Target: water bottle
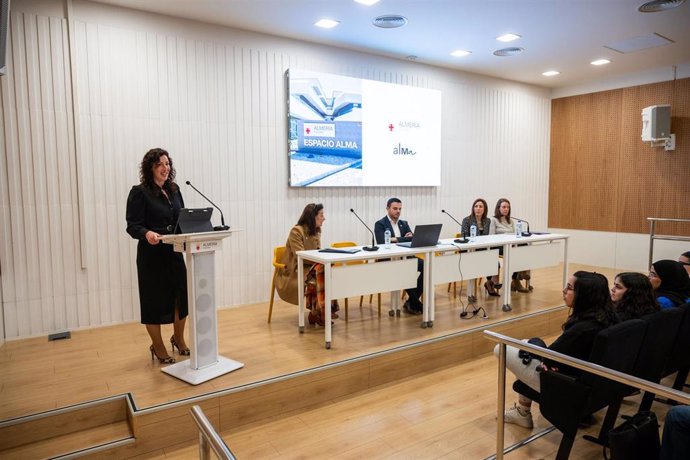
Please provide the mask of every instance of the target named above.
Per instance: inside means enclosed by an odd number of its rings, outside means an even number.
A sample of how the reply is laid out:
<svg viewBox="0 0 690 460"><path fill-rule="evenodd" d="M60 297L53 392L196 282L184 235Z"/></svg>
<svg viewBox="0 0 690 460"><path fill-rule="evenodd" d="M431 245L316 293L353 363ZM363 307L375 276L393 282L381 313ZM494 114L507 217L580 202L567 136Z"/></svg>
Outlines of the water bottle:
<svg viewBox="0 0 690 460"><path fill-rule="evenodd" d="M470 236L471 238L475 238L477 235L477 226L473 224L470 228Z"/></svg>
<svg viewBox="0 0 690 460"><path fill-rule="evenodd" d="M387 249L391 247L391 233L389 229L385 230L384 237L385 248L387 248Z"/></svg>
<svg viewBox="0 0 690 460"><path fill-rule="evenodd" d="M522 221L518 220L515 225L515 234L518 238L522 236Z"/></svg>

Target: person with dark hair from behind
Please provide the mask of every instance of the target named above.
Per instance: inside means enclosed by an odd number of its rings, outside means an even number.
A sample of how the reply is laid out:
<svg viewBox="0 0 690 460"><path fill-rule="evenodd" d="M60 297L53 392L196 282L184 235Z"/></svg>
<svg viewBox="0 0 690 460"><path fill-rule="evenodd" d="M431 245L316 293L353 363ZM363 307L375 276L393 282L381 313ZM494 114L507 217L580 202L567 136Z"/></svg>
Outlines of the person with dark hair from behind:
<svg viewBox="0 0 690 460"><path fill-rule="evenodd" d="M412 237L413 233L407 221L400 219L402 208L402 201L398 198L391 198L387 201L386 210L388 214L375 223L374 231L377 244L385 244L385 230L390 231L391 242L396 243L403 239L408 239ZM418 269L419 275L417 279L417 287L406 289L409 297L402 308L408 313L413 314L422 314L423 310L423 306L420 299L423 293L423 271L424 269L423 260L418 258Z"/></svg>
<svg viewBox="0 0 690 460"><path fill-rule="evenodd" d="M654 290L657 301L662 309L681 305L690 301L690 278L681 263L673 260L661 260L653 263L648 276Z"/></svg>
<svg viewBox="0 0 690 460"><path fill-rule="evenodd" d="M476 198L473 203L470 214L463 219L461 225L461 234L466 237L471 237L471 227L473 224L476 228L476 235L489 235L491 231L491 221L488 217L488 207L486 201L482 198ZM499 296L494 281L490 278L488 278L484 285L488 295L493 296Z"/></svg>
<svg viewBox="0 0 690 460"><path fill-rule="evenodd" d="M153 360L155 355L160 364L174 363L175 359L168 355L161 334L161 325L173 323L173 334L170 339L173 350L177 348L180 355L189 355L190 351L184 340L184 331L188 308L186 267L182 254L174 251L172 244L161 244L161 236L173 233L180 211L185 206L179 187L175 182L175 171L172 160L167 151L160 148L153 148L145 154L140 164L139 176L140 184L133 186L127 200L126 211L127 233L133 238L138 240L136 260L140 306L140 321L145 325L152 342L149 348Z"/></svg>
<svg viewBox="0 0 690 460"><path fill-rule="evenodd" d="M640 318L648 314L660 311L659 303L657 303L651 283L648 277L643 274L634 272L624 272L616 275L611 292L611 296L616 312L620 321L624 321L631 319Z"/></svg>
<svg viewBox="0 0 690 460"><path fill-rule="evenodd" d="M690 459L690 406L676 406L672 408L667 412L664 424L659 460L685 460Z"/></svg>
<svg viewBox="0 0 690 460"><path fill-rule="evenodd" d="M682 265L683 265L690 278L690 251L687 251L680 255L678 261Z"/></svg>
<svg viewBox="0 0 690 460"><path fill-rule="evenodd" d="M298 263L297 252L304 250L315 250L321 248L321 229L325 220L323 204L310 203L306 205L297 223L290 231L282 261L285 266L276 272L274 281L278 293L281 299L291 304L298 305L298 299L299 291L297 283L298 277ZM306 306L310 311L308 318L309 324L318 324L322 326L325 324L324 303L325 288L324 281L324 268L322 264L314 263L305 261L305 266L300 268L304 271L304 291L306 299ZM332 301L332 317L337 318L337 303Z"/></svg>
<svg viewBox="0 0 690 460"><path fill-rule="evenodd" d="M562 292L565 304L571 309L569 315L562 327L563 332L548 348L554 351L582 360L588 360L596 335L602 330L618 322L609 294L608 281L604 275L583 271L576 271L568 280ZM566 365L546 360L542 364L536 358L525 364L518 348L507 346L506 351L506 367L521 381L536 391L540 392L540 383L539 372L552 370L575 377L580 375L581 371ZM532 400L520 394L518 402L505 412L505 422L529 428L533 427L531 408ZM494 353L498 355L499 345L494 348Z"/></svg>

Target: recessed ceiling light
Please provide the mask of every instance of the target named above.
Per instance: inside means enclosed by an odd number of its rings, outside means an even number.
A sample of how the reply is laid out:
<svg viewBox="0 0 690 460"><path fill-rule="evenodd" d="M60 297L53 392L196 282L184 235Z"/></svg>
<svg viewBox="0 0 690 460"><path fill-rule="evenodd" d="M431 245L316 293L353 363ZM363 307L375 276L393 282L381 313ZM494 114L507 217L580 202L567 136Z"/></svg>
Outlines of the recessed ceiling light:
<svg viewBox="0 0 690 460"><path fill-rule="evenodd" d="M522 53L524 50L524 48L518 47L508 47L510 48L505 48L497 50L496 50L492 53L496 56L504 57L509 56L513 56Z"/></svg>
<svg viewBox="0 0 690 460"><path fill-rule="evenodd" d="M332 20L328 19L322 19L314 23L315 26L328 29L335 27L339 25L339 21Z"/></svg>
<svg viewBox="0 0 690 460"><path fill-rule="evenodd" d="M381 0L353 0L356 2L364 5L369 6L373 5L379 2Z"/></svg>
<svg viewBox="0 0 690 460"><path fill-rule="evenodd" d="M638 11L645 13L657 12L675 8L679 6L685 2L685 0L654 0L645 3L638 7Z"/></svg>
<svg viewBox="0 0 690 460"><path fill-rule="evenodd" d="M508 33L495 38L497 39L496 40L503 42L510 42L518 39L522 37L521 36L516 34Z"/></svg>
<svg viewBox="0 0 690 460"><path fill-rule="evenodd" d="M465 50L460 49L453 51L450 53L452 56L459 57L467 56L467 55L471 54L471 52Z"/></svg>
<svg viewBox="0 0 690 460"><path fill-rule="evenodd" d="M550 71L543 72L542 75L545 76L549 77L557 75L561 74L559 73L561 72L554 70L548 70Z"/></svg>
<svg viewBox="0 0 690 460"><path fill-rule="evenodd" d="M607 64L611 62L610 60L606 59L597 59L599 60L592 61L590 64L592 65L599 66Z"/></svg>

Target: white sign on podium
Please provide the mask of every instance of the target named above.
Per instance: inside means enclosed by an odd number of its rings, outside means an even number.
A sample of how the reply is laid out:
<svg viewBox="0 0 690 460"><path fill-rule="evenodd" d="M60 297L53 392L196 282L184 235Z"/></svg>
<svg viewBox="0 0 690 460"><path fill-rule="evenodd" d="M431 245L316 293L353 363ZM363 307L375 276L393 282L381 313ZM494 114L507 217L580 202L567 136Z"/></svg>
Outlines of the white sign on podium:
<svg viewBox="0 0 690 460"><path fill-rule="evenodd" d="M162 243L173 244L175 252L184 252L187 271L187 282L191 348L190 359L162 368L163 372L178 378L191 384L196 385L243 367L243 363L218 355L217 319L215 293L215 251L222 249L222 240L238 230L232 230L161 236Z"/></svg>

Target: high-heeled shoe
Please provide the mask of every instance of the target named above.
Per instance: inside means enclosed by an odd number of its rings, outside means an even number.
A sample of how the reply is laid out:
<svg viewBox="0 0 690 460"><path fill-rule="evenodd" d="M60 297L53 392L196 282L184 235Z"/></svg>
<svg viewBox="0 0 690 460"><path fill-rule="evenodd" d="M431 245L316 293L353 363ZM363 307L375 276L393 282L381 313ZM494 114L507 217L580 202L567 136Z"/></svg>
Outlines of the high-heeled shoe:
<svg viewBox="0 0 690 460"><path fill-rule="evenodd" d="M314 315L312 312L309 312L308 319L309 324L312 325L318 324L320 326L325 326L325 322L323 318L324 317ZM335 324L331 320L331 325Z"/></svg>
<svg viewBox="0 0 690 460"><path fill-rule="evenodd" d="M172 350L174 354L175 348L177 348L179 354L185 356L191 355L190 354L190 350L189 348L181 349L179 345L177 343L175 339L174 334L170 339Z"/></svg>
<svg viewBox="0 0 690 460"><path fill-rule="evenodd" d="M338 320L339 316L337 312L341 309L340 308L337 300L333 300L331 304L331 317Z"/></svg>
<svg viewBox="0 0 690 460"><path fill-rule="evenodd" d="M157 358L160 364L171 364L176 362L174 358L169 356L163 357L159 357L156 353L154 349L153 345L150 346L151 357L152 361L154 360L154 356Z"/></svg>
<svg viewBox="0 0 690 460"><path fill-rule="evenodd" d="M484 284L486 291L489 296L500 296L500 295L496 290L493 281L489 280L487 280Z"/></svg>
<svg viewBox="0 0 690 460"><path fill-rule="evenodd" d="M530 292L527 288L523 287L519 280L515 279L511 281L511 291L515 292L515 291L519 292L524 293Z"/></svg>

